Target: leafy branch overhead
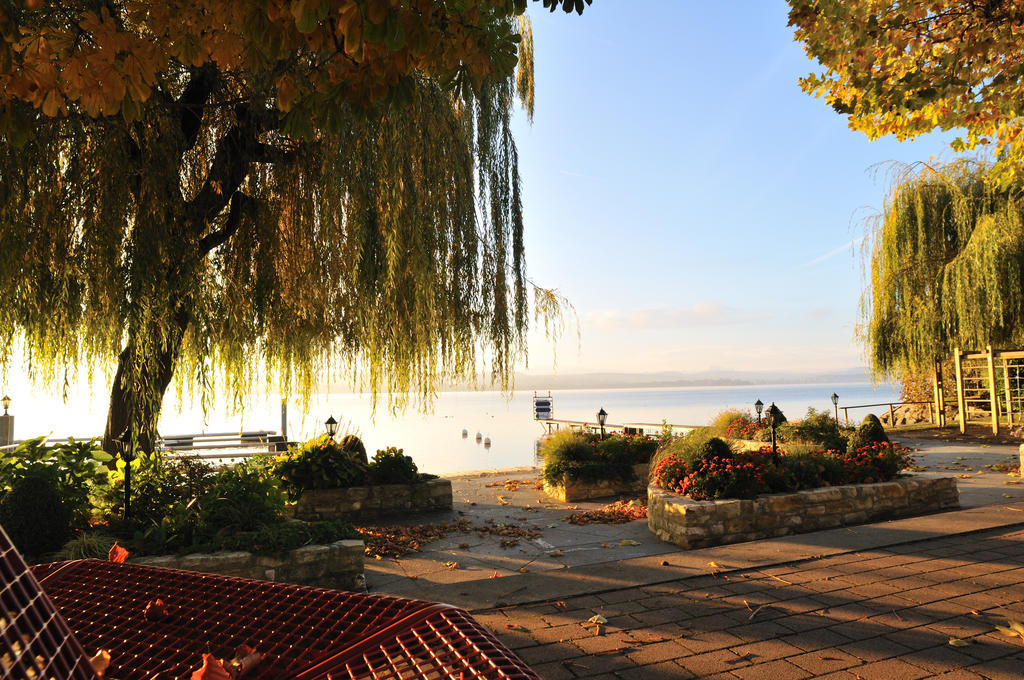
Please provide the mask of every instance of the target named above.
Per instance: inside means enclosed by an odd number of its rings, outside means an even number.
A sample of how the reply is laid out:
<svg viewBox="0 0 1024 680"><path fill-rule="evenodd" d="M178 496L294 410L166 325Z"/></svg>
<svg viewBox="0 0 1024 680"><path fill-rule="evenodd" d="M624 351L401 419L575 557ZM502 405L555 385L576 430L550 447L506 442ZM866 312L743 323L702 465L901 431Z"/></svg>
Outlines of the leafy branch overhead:
<svg viewBox="0 0 1024 680"><path fill-rule="evenodd" d="M35 372L47 379L85 367L116 365L104 447L128 427L144 447L152 440L165 391L174 376L207 401L217 391L239 404L257 376L287 392L309 393L314 382L340 372L355 376L374 396L386 391L400 403L408 392L426 403L442 381L475 378L479 368L489 366L493 380L507 386L515 360L525 354L530 282L526 279L518 156L510 122L517 100L533 111L533 50L525 0L127 0L117 3L0 0L0 239L6 251L0 267L0 363L9 365L15 346L23 347ZM542 290L541 302L557 299Z"/></svg>
<svg viewBox="0 0 1024 680"><path fill-rule="evenodd" d="M963 128L967 133L953 142L953 149L960 150L989 146L1001 160L995 171L1002 181L1019 176L1024 150L1020 113L1024 106L1024 43L1019 39L1024 26L1024 10L1019 2L999 2L972 0L916 0L845 2L813 0L790 0L789 22L809 56L819 61L824 70L801 79L804 91L824 98L837 112L849 116L849 126L874 138L891 134L902 141L938 129Z"/></svg>

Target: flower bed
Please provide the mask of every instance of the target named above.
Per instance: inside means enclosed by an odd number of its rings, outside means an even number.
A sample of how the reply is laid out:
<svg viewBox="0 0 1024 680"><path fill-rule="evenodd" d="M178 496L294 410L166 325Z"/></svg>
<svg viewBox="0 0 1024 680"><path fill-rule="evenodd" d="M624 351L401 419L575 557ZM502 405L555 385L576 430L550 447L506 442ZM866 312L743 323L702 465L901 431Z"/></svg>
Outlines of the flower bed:
<svg viewBox="0 0 1024 680"><path fill-rule="evenodd" d="M646 488L649 469L649 464L639 464L632 466L633 478L587 479L576 478L567 473L563 473L561 479L556 482L552 483L545 479L543 488L546 494L558 500L565 502L573 502L624 494L636 494L641 492Z"/></svg>
<svg viewBox="0 0 1024 680"><path fill-rule="evenodd" d="M594 434L563 431L557 433L546 441L540 451L544 464L542 473L545 492L556 499L567 502L624 494L637 494L645 489L649 462L658 445L657 441L644 436L616 435L602 438Z"/></svg>
<svg viewBox="0 0 1024 680"><path fill-rule="evenodd" d="M955 478L923 478L909 476L882 483L860 484L804 490L794 493L764 495L752 500L737 499L709 501L699 501L653 486L648 489L648 524L651 532L664 541L689 549L761 539L900 517L925 514L958 508L959 502Z"/></svg>
<svg viewBox="0 0 1024 680"><path fill-rule="evenodd" d="M258 554L244 551L220 552L204 554L170 555L130 558L132 563L263 580L347 590L364 590L364 544L362 540L349 539L323 545L308 545L277 554Z"/></svg>
<svg viewBox="0 0 1024 680"><path fill-rule="evenodd" d="M433 478L409 484L387 484L327 489L308 489L302 492L293 509L294 517L305 521L324 520L363 520L402 514L447 510L452 509L452 488L450 480Z"/></svg>

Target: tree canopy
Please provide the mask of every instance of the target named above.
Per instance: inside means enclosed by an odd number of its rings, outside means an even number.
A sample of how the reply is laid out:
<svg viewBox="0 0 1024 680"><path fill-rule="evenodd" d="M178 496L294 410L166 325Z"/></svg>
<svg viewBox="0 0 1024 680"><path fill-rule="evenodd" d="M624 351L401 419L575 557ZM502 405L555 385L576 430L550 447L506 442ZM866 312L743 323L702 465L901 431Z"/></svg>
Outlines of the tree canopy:
<svg viewBox="0 0 1024 680"><path fill-rule="evenodd" d="M948 357L955 348L978 350L987 346L1024 347L1024 200L1019 185L1003 186L989 180L990 164L964 160L944 165L920 165L901 168L875 230L872 252L870 289L863 303L871 365L878 375L903 378L930 372L935 360Z"/></svg>
<svg viewBox="0 0 1024 680"><path fill-rule="evenodd" d="M989 146L1001 161L994 170L996 179L1007 182L1020 175L1024 156L1021 112L1024 106L1024 4L1018 0L860 0L852 3L839 0L790 0L789 20L808 55L822 63L824 71L801 79L803 90L823 97L837 112L848 115L849 125L873 138L891 134L903 140L937 129L963 128L967 133L953 142L955 151Z"/></svg>
<svg viewBox="0 0 1024 680"><path fill-rule="evenodd" d="M513 363L523 353L528 309L518 157L510 125L515 101L533 107L532 40L523 0L221 0L0 2L0 245L6 254L0 263L0 358L5 368L20 345L37 373L51 374L116 364L105 444L126 428L151 444L164 392L174 374L206 401L216 388L241 401L257 375L276 376L283 391L307 391L325 366L357 370L372 394L414 391L427 400L441 380L472 377L486 360L496 381L507 386ZM544 7L583 11L584 0L544 0ZM551 309L551 293L542 291L542 309Z"/></svg>

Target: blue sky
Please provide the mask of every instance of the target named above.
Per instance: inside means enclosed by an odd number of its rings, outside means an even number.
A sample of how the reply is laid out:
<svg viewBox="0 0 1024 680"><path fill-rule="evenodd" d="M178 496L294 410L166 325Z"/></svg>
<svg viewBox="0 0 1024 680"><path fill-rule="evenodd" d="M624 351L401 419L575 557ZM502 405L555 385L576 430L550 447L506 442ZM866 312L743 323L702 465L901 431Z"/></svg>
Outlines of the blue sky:
<svg viewBox="0 0 1024 680"><path fill-rule="evenodd" d="M708 3L679 0L595 0L583 16L545 13L531 3L536 55L536 114L532 127L522 117L516 130L524 179L528 275L539 284L559 289L574 304L583 326L580 346L571 331L557 347L557 371L764 370L834 370L863 365L863 351L854 336L864 279L860 250L864 217L880 210L888 184L879 163L921 161L939 155L949 158L948 135L932 135L913 142L874 141L848 128L845 118L800 90L797 79L815 69L787 26L788 5L780 0L733 0ZM551 372L553 349L540 333L531 335L529 373Z"/></svg>

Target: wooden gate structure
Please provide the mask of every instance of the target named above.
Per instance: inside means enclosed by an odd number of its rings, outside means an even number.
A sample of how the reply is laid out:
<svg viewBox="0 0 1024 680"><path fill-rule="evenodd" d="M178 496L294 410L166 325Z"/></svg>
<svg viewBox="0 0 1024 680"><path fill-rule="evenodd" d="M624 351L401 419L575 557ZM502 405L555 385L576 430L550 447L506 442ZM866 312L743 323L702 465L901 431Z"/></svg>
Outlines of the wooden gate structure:
<svg viewBox="0 0 1024 680"><path fill-rule="evenodd" d="M955 349L953 355L953 368L955 372L957 391L957 409L960 433L965 433L968 422L990 422L993 434L999 435L1001 422L1004 418L1009 427L1024 423L1024 350L996 351L990 345L982 352L971 352ZM936 361L933 374L934 396L939 419L938 426L945 426L945 400L941 361Z"/></svg>

